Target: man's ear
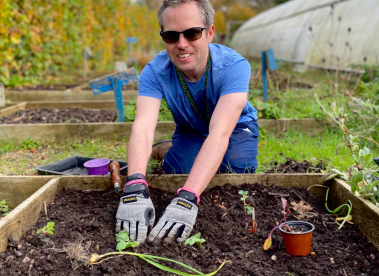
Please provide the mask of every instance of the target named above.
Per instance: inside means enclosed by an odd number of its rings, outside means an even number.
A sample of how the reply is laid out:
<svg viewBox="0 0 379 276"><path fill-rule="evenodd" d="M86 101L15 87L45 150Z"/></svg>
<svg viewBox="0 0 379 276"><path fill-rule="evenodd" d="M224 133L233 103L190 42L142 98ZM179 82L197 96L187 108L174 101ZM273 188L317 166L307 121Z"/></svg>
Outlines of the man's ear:
<svg viewBox="0 0 379 276"><path fill-rule="evenodd" d="M212 23L208 29L207 35L208 43L211 43L214 37L215 31L215 27Z"/></svg>

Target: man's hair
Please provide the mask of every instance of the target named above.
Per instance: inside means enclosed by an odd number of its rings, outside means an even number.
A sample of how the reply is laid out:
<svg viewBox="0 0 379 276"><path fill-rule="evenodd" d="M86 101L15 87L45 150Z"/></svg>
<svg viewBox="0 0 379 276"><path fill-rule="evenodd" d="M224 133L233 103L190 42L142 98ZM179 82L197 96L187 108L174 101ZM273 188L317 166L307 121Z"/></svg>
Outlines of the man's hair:
<svg viewBox="0 0 379 276"><path fill-rule="evenodd" d="M196 2L200 12L200 14L203 20L204 26L210 26L214 21L214 14L215 12L213 7L209 0L163 0L163 3L160 8L158 12L158 21L162 31L163 29L163 14L167 7L177 7L183 4L191 1Z"/></svg>

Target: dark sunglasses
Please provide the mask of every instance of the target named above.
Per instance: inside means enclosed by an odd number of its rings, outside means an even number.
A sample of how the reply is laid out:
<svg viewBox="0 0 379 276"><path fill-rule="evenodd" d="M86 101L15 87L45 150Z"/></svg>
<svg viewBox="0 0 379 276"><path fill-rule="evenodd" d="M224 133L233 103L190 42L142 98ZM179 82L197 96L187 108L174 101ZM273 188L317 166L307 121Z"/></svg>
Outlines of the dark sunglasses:
<svg viewBox="0 0 379 276"><path fill-rule="evenodd" d="M184 37L189 41L194 41L200 39L202 36L202 32L205 28L206 29L210 27L208 26L203 28L201 27L196 27L190 28L182 32L170 31L160 32L160 34L164 42L167 43L171 44L176 43L179 41L180 34L183 33Z"/></svg>

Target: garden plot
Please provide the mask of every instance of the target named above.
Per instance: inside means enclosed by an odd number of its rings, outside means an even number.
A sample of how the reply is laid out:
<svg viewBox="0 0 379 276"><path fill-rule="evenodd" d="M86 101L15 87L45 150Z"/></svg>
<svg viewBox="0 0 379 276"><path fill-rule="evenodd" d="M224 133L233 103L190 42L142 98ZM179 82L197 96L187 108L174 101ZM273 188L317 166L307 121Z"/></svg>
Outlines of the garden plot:
<svg viewBox="0 0 379 276"><path fill-rule="evenodd" d="M207 191L202 195L197 222L193 234L201 232L201 238L206 239L201 250L198 246L170 245L142 245L131 251L169 258L182 262L204 273L215 271L226 260L227 262L216 275L283 275L287 272L297 275L365 275L379 275L379 255L377 249L358 231L357 226L347 223L339 231L334 217L327 213L324 206L324 188L315 188L310 189L323 197L314 197L308 192L307 187L325 182L327 175L269 175L215 175ZM135 257L126 256L109 259L98 265L85 266L91 253L102 254L115 251L116 245L114 234L115 214L117 210L119 197L110 187L110 179L103 177L62 177L52 180L36 193L41 198L39 203L55 201L47 208L46 214L43 210L36 225L24 225L26 236L20 240L10 240L7 250L0 254L0 268L8 275L28 274L35 275L97 275L101 274L118 275L169 275ZM312 254L305 257L292 257L285 253L281 236L278 231L273 234L273 245L265 252L262 247L271 230L283 219L281 200L279 194L286 198L289 206L293 207L289 212L288 220L297 220L299 217L314 224L315 228L313 235ZM374 221L379 221L378 211L367 209L367 202L354 196L347 190L348 186L341 181L333 180L330 184L329 207L349 199L353 202L353 220L362 228L366 217L361 215L369 214ZM175 195L175 191L185 179L185 176L177 175L165 176L149 176L152 198L156 206L157 217L161 214L169 202ZM257 227L256 233L249 233L245 228L244 205L240 198L239 190L247 191L251 199L246 202L255 208ZM72 256L71 260L63 249L70 250L70 243L76 245L81 244L85 250L80 254L82 262ZM48 222L55 222L54 236L35 234L37 230L45 226ZM294 207L302 203L311 208L307 213L297 212ZM378 236L377 229L367 229ZM168 264L176 269L180 269L177 265ZM370 240L378 246L378 241ZM250 185L242 183L257 183ZM101 191L87 191L92 189Z"/></svg>
<svg viewBox="0 0 379 276"><path fill-rule="evenodd" d="M23 102L56 102L89 101L114 101L114 95L112 92L102 93L95 96L92 91L88 90L84 91L83 90L77 91L48 90L42 90L40 91L5 91L6 101L11 104L15 104ZM122 92L124 101L135 99L137 95L137 90L123 90Z"/></svg>

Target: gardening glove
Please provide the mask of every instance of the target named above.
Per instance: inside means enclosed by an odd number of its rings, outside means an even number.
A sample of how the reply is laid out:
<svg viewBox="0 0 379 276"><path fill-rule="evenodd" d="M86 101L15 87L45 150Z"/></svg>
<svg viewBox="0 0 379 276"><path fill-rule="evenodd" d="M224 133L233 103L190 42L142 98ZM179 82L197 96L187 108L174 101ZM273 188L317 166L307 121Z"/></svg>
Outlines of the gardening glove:
<svg viewBox="0 0 379 276"><path fill-rule="evenodd" d="M152 201L151 201L147 185L139 183L129 185L126 182L124 189L124 195L120 199L120 201L116 216L117 221L116 226L116 234L122 230L125 230L129 235L130 240L133 241L144 242L146 238L148 230L152 228L155 220L155 210ZM146 181L140 181L142 182L147 184Z"/></svg>
<svg viewBox="0 0 379 276"><path fill-rule="evenodd" d="M162 216L159 220L157 224L152 230L149 235L147 239L147 243L158 243L162 241L169 243L175 240L180 243L184 241L189 237L195 223L198 211L197 202L196 198L193 194L186 191L180 191L177 197L173 199L164 212ZM186 194L192 194L194 199L190 199Z"/></svg>

